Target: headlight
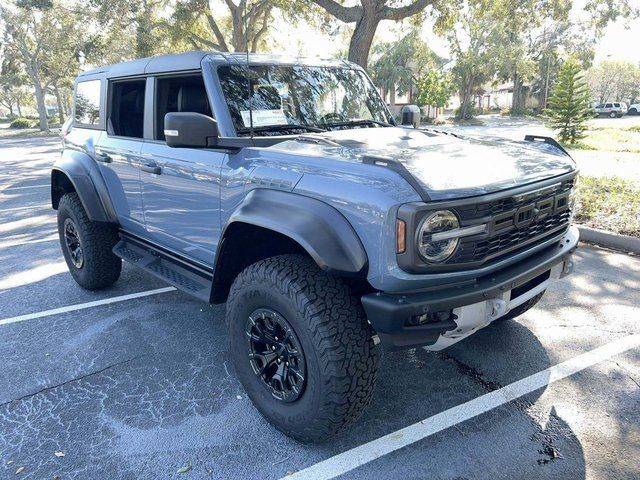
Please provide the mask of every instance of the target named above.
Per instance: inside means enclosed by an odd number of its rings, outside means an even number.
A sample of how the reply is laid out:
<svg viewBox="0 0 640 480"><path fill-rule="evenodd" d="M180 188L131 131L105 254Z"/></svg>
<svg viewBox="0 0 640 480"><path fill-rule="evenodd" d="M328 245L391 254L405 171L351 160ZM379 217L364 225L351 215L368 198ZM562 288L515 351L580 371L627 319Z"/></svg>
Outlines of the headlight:
<svg viewBox="0 0 640 480"><path fill-rule="evenodd" d="M421 257L426 261L430 263L441 263L451 256L458 246L459 241L459 237L449 238L445 235L438 235L438 234L459 228L459 222L455 214L448 210L440 210L430 214L421 222L418 232L418 250Z"/></svg>

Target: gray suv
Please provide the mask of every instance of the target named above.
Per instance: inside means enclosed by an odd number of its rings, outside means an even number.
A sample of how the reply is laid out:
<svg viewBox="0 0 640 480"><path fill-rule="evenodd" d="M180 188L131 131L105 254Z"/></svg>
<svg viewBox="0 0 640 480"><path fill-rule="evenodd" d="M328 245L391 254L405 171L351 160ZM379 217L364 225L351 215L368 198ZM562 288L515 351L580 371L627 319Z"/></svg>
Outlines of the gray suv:
<svg viewBox="0 0 640 480"><path fill-rule="evenodd" d="M78 284L90 290L108 287L118 280L124 260L211 305L226 302L229 350L238 377L259 411L281 431L301 441L322 441L354 421L370 401L376 378L380 349L444 349L493 322L514 318L533 306L552 282L572 271L571 255L579 240L571 223L577 174L575 163L557 142L547 137L528 136L522 141L469 139L428 129L397 126L365 71L350 62L268 56L194 52L120 63L81 74L75 84L74 122L65 130L62 155L53 167L51 178L52 205L57 211L60 242L69 270Z"/></svg>

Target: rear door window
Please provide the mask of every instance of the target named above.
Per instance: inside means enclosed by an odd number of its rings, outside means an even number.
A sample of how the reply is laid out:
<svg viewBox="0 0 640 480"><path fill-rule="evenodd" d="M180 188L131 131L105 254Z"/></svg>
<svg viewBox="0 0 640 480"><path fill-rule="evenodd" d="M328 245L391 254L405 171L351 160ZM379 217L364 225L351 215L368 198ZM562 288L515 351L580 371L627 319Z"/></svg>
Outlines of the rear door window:
<svg viewBox="0 0 640 480"><path fill-rule="evenodd" d="M116 81L111 84L110 95L110 102L108 110L107 125L107 131L108 135L133 138L143 138L144 114L144 104L146 79L137 79L126 81Z"/></svg>
<svg viewBox="0 0 640 480"><path fill-rule="evenodd" d="M75 114L74 116L76 124L82 125L95 126L99 124L100 120L100 104L101 80L91 80L77 83L75 98Z"/></svg>
<svg viewBox="0 0 640 480"><path fill-rule="evenodd" d="M612 104L611 103L607 103L605 106L605 108L612 108Z"/></svg>

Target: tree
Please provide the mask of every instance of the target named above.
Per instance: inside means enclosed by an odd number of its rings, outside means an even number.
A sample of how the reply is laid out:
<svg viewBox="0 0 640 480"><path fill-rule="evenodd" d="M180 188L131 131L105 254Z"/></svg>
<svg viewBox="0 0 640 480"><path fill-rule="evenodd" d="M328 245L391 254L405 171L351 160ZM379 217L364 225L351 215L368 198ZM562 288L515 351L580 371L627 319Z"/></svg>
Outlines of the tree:
<svg viewBox="0 0 640 480"><path fill-rule="evenodd" d="M349 47L348 60L367 68L370 50L379 23L384 20L400 21L406 18L414 16L424 11L426 7L435 5L436 0L413 0L409 3L392 0L360 0L356 6L345 6L342 1L330 0L311 0L326 11L329 15L347 24L355 24Z"/></svg>
<svg viewBox="0 0 640 480"><path fill-rule="evenodd" d="M19 60L12 55L10 50L5 48L2 54L2 63L0 67L0 104L8 109L12 118L16 114L22 117L22 107L28 100L28 90L26 86L28 78L18 61Z"/></svg>
<svg viewBox="0 0 640 480"><path fill-rule="evenodd" d="M416 103L421 107L425 106L429 107L433 106L437 108L443 108L448 102L455 90L456 86L448 74L444 74L436 70L429 70L420 77L417 82L417 88L418 92L416 98ZM429 109L426 117L429 118Z"/></svg>
<svg viewBox="0 0 640 480"><path fill-rule="evenodd" d="M640 96L640 65L624 61L603 61L589 70L587 76L589 85L598 103L603 103L607 101L623 101L630 104L635 102Z"/></svg>
<svg viewBox="0 0 640 480"><path fill-rule="evenodd" d="M438 66L442 62L420 37L418 29L414 29L398 41L379 44L374 47L372 53L377 57L371 66L370 71L373 82L382 89L384 99L389 93L389 103L394 106L396 92L402 95L411 92L417 78L421 76L424 70Z"/></svg>
<svg viewBox="0 0 640 480"><path fill-rule="evenodd" d="M214 49L219 51L256 52L267 35L272 18L274 8L289 8L289 1L282 0L178 0L173 11L170 21L166 24L172 35L172 39L177 43L184 41L192 48Z"/></svg>
<svg viewBox="0 0 640 480"><path fill-rule="evenodd" d="M39 130L49 130L45 100L45 92L42 75L42 63L48 46L47 27L47 17L39 6L23 1L20 7L14 5L6 6L0 6L0 12L4 20L4 37L6 45L20 61L24 67L34 88L39 119ZM52 4L45 2L42 8L48 10L52 9Z"/></svg>
<svg viewBox="0 0 640 480"><path fill-rule="evenodd" d="M580 63L574 59L570 58L564 62L560 70L557 82L548 101L548 108L546 112L549 124L554 130L558 130L560 142L574 144L584 136L587 121L593 117L593 110L591 106L591 94L582 73Z"/></svg>
<svg viewBox="0 0 640 480"><path fill-rule="evenodd" d="M113 63L129 59L148 57L154 55L167 52L170 48L170 42L165 28L165 21L162 15L170 8L171 4L170 0L91 0L87 13L92 14L96 19L103 34L97 38L94 47L103 54L102 62Z"/></svg>
<svg viewBox="0 0 640 480"><path fill-rule="evenodd" d="M493 12L493 0L468 0L465 8L460 10L455 16L452 25L442 24L435 31L447 39L455 63L452 69L452 76L458 91L460 102L460 107L456 113L456 119L470 119L474 114L474 107L473 96L476 91L492 79L498 67L497 63L498 53L501 46L503 31L497 15L501 11Z"/></svg>

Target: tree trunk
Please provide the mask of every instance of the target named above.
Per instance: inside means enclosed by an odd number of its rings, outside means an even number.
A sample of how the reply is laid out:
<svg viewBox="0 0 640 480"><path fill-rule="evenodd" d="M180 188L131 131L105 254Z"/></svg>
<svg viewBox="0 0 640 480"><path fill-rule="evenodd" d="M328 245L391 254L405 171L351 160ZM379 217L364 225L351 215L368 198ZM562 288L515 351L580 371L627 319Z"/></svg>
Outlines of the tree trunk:
<svg viewBox="0 0 640 480"><path fill-rule="evenodd" d="M13 105L9 105L10 114L10 118L13 118L14 116ZM17 102L18 115L21 116L20 111L19 99Z"/></svg>
<svg viewBox="0 0 640 480"><path fill-rule="evenodd" d="M59 88L55 86L54 90L54 94L56 99L58 111L58 117L61 125L62 124L63 124L65 120L64 112L64 108Z"/></svg>
<svg viewBox="0 0 640 480"><path fill-rule="evenodd" d="M389 105L394 106L395 106L396 102L396 94L395 87L392 87L389 91Z"/></svg>
<svg viewBox="0 0 640 480"><path fill-rule="evenodd" d="M32 59L27 65L27 70L31 79L35 92L36 102L39 119L39 127L41 131L47 131L49 130L45 99L45 93L41 83L39 70L40 66L38 63L37 59Z"/></svg>
<svg viewBox="0 0 640 480"><path fill-rule="evenodd" d="M356 23L355 29L351 38L348 56L348 60L357 64L366 69L368 64L368 59L369 53L377 27L381 19L376 16L374 12L365 11L362 17Z"/></svg>

